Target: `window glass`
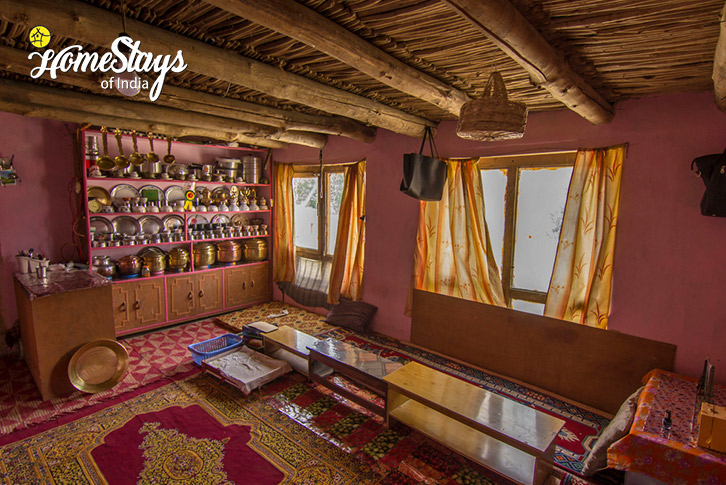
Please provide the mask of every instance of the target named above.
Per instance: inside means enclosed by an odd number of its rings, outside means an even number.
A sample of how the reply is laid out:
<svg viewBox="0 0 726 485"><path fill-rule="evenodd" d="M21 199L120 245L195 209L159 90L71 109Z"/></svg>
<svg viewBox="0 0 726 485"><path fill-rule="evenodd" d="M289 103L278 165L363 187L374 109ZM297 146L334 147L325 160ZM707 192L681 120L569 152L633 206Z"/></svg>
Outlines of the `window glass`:
<svg viewBox="0 0 726 485"><path fill-rule="evenodd" d="M507 169L487 169L481 171L481 175L483 187L486 223L489 231L493 253L498 267L501 271L502 265L505 219L505 197L507 181Z"/></svg>
<svg viewBox="0 0 726 485"><path fill-rule="evenodd" d="M294 202L294 242L297 247L307 248L314 250L318 250L318 234L319 236L317 207L318 201L318 177L301 177L295 176L292 181Z"/></svg>
<svg viewBox="0 0 726 485"><path fill-rule="evenodd" d="M328 223L328 240L325 254L330 255L334 253L338 226L339 213L344 185L344 173L340 172L334 172L327 175L327 190L328 212L329 216Z"/></svg>
<svg viewBox="0 0 726 485"><path fill-rule="evenodd" d="M521 169L517 199L516 232L514 246L514 262L512 287L543 292L547 293L553 268L572 169L572 167Z"/></svg>
<svg viewBox="0 0 726 485"><path fill-rule="evenodd" d="M512 299L511 307L512 309L538 315L543 315L545 306L544 304L521 300Z"/></svg>

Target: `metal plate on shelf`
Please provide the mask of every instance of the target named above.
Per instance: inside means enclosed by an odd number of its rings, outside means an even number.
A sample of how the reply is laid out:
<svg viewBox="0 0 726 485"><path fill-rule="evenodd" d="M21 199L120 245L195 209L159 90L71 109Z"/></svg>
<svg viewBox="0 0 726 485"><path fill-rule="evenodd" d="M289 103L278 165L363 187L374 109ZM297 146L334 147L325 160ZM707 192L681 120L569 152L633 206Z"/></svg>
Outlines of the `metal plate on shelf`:
<svg viewBox="0 0 726 485"><path fill-rule="evenodd" d="M185 201L185 190L182 186L176 185L172 185L167 188L164 192L164 194L167 204L171 204L175 201L180 200Z"/></svg>
<svg viewBox="0 0 726 485"><path fill-rule="evenodd" d="M113 219L112 224L116 232L121 234L128 235L136 235L141 233L141 227L138 220L130 216L120 216Z"/></svg>
<svg viewBox="0 0 726 485"><path fill-rule="evenodd" d="M211 222L214 224L218 223L221 224L229 224L231 221L229 217L227 215L223 214L218 214L213 217Z"/></svg>
<svg viewBox="0 0 726 485"><path fill-rule="evenodd" d="M138 190L134 186L127 184L120 184L112 187L110 194L114 205L119 206L124 198L138 198L139 194Z"/></svg>
<svg viewBox="0 0 726 485"><path fill-rule="evenodd" d="M95 199L99 201L102 205L108 206L112 204L112 198L108 191L105 188L97 186L91 186L87 188L87 197L89 201Z"/></svg>
<svg viewBox="0 0 726 485"><path fill-rule="evenodd" d="M189 224L205 224L209 223L209 221L205 216L198 214L191 214L189 217Z"/></svg>
<svg viewBox="0 0 726 485"><path fill-rule="evenodd" d="M162 220L162 224L165 230L172 231L179 229L184 229L184 221L182 217L178 215L166 215Z"/></svg>
<svg viewBox="0 0 726 485"><path fill-rule="evenodd" d="M160 232L164 227L161 219L153 215L147 215L139 218L138 220L141 230L142 234L156 234Z"/></svg>
<svg viewBox="0 0 726 485"><path fill-rule="evenodd" d="M107 218L99 216L95 216L90 218L90 227L95 230L95 234L106 234L114 232L114 228L110 221Z"/></svg>
<svg viewBox="0 0 726 485"><path fill-rule="evenodd" d="M146 185L139 188L140 197L145 198L149 201L164 201L165 197L164 192L158 187L154 185Z"/></svg>

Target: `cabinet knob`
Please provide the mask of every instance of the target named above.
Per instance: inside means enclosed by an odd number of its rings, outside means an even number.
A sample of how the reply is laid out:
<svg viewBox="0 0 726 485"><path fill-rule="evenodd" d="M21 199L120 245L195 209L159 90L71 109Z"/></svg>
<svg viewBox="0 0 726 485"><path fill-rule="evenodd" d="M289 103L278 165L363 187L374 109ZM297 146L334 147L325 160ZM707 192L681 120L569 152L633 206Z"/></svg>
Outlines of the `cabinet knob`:
<svg viewBox="0 0 726 485"><path fill-rule="evenodd" d="M140 306L141 306L139 301L137 301L139 300L135 301L134 305L134 309L138 310L139 308L140 310Z"/></svg>
<svg viewBox="0 0 726 485"><path fill-rule="evenodd" d="M119 311L124 312L126 311L126 306L127 308L126 302L122 302L119 307Z"/></svg>
<svg viewBox="0 0 726 485"><path fill-rule="evenodd" d="M190 291L187 297L188 300L192 300L193 298L193 293L191 292Z"/></svg>
<svg viewBox="0 0 726 485"><path fill-rule="evenodd" d="M246 282L243 282L242 287L243 290L247 289L246 288Z"/></svg>
<svg viewBox="0 0 726 485"><path fill-rule="evenodd" d="M199 298L203 298L204 297L204 293L203 290L200 290L198 296L199 294Z"/></svg>
<svg viewBox="0 0 726 485"><path fill-rule="evenodd" d="M251 280L251 288L254 288L254 280Z"/></svg>

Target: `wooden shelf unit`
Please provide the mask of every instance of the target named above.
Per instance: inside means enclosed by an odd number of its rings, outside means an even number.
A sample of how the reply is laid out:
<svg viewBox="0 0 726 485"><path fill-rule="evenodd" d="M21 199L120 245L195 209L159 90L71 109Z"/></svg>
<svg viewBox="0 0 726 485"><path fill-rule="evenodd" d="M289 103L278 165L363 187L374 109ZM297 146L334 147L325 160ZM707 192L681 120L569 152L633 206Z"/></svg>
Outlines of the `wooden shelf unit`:
<svg viewBox="0 0 726 485"><path fill-rule="evenodd" d="M90 212L86 196L85 203L86 254L90 266L93 256L108 255L114 260L126 255L137 254L146 247L155 246L167 251L175 247L182 247L189 252L190 262L186 270L179 272L167 271L161 275L128 279L114 278L112 289L112 312L116 335L120 336L226 312L272 299L271 266L270 261L254 262L241 262L234 265L216 264L208 268L195 268L193 262L194 244L231 240L264 239L268 241L268 254L271 254L273 218L271 209L243 211L179 212ZM129 216L136 219L151 215L161 218L172 214L180 217L184 223L183 239L178 241L116 246L92 247L90 218L97 216L113 221L116 217ZM210 221L216 214L231 217L237 214L262 219L269 229L267 234L192 240L188 227L201 215ZM256 148L203 145L174 141L172 152L176 154L177 163L213 163L215 156L235 158L246 155L256 155L264 159L268 151ZM163 192L172 185L189 187L193 182L170 179L108 176L100 177L88 177L87 173L93 162L84 158L83 194L87 193L89 186L99 186L110 192L117 184L129 184L138 189L152 184ZM272 183L256 184L195 180L194 185L211 188L236 186L242 189L254 189L258 197L263 197L272 203ZM112 159L117 154L116 141L109 131L109 155ZM143 156L148 149L147 137L139 135L139 150ZM122 141L127 156L132 152L129 135L123 134ZM157 138L157 153L162 157L166 142ZM262 171L261 177L271 181L271 170ZM100 147L101 135L98 131L88 131L84 135L98 136ZM194 154L179 155L186 149Z"/></svg>
<svg viewBox="0 0 726 485"><path fill-rule="evenodd" d="M545 482L553 467L555 440L565 421L512 400L490 392L469 383L412 361L384 378L388 385L388 394L386 404L386 415L389 426L393 419L419 431L442 444L501 475L521 484L540 485Z"/></svg>

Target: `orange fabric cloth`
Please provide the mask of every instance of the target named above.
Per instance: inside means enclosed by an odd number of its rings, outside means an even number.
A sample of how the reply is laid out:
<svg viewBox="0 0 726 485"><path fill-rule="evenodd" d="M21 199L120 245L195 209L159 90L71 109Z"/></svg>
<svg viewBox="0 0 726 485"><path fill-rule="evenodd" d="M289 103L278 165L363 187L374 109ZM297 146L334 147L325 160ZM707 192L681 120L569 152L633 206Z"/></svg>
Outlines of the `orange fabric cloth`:
<svg viewBox="0 0 726 485"><path fill-rule="evenodd" d="M291 164L275 163L274 168L274 183L276 203L274 205L274 222L273 237L274 241L273 252L273 280L293 282L295 277L295 259L294 228L293 224L294 200L292 187L293 169Z"/></svg>
<svg viewBox="0 0 726 485"><path fill-rule="evenodd" d="M645 377L646 385L640 396L634 422L628 435L610 446L608 450L608 466L616 469L637 472L671 484L709 484L726 483L726 455L697 447L698 423L691 430L691 425L695 406L697 380L692 378L661 370L654 370ZM714 404L726 405L726 386L714 385ZM662 436L662 422L667 410L671 411L672 421L670 435L667 439Z"/></svg>

